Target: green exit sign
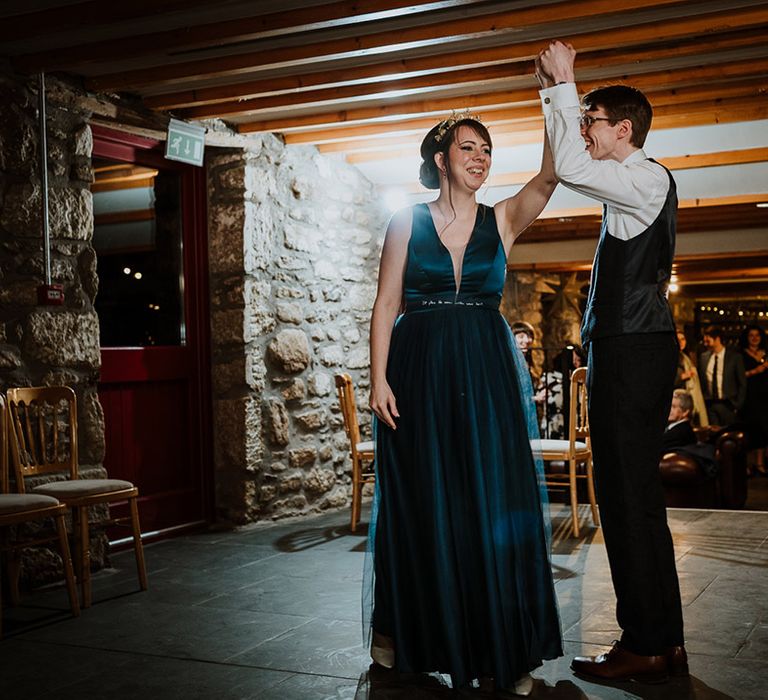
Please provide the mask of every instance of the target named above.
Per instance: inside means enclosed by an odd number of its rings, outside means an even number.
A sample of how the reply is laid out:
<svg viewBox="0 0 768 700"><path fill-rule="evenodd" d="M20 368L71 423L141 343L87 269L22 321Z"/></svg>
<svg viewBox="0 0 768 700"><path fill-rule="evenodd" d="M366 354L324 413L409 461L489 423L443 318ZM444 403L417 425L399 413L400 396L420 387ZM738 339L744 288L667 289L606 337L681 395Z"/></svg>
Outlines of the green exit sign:
<svg viewBox="0 0 768 700"><path fill-rule="evenodd" d="M165 158L199 166L203 165L204 142L206 129L203 127L174 119L170 119L168 127L165 154Z"/></svg>

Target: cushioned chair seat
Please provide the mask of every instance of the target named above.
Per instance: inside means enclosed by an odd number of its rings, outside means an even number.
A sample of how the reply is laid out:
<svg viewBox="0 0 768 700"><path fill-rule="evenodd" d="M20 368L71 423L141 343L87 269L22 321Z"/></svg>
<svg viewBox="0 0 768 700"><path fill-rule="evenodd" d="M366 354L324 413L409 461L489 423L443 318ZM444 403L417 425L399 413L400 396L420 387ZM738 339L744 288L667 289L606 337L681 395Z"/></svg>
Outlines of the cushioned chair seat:
<svg viewBox="0 0 768 700"><path fill-rule="evenodd" d="M0 515L7 515L13 513L41 508L45 508L58 505L59 501L55 498L49 496L36 494L0 494Z"/></svg>
<svg viewBox="0 0 768 700"><path fill-rule="evenodd" d="M569 450L569 441L562 439L544 439L540 440L535 440L531 442L532 449L535 451L548 452L563 452ZM587 450L587 446L585 442L575 441L575 451L583 451Z"/></svg>
<svg viewBox="0 0 768 700"><path fill-rule="evenodd" d="M365 441L357 444L356 449L360 452L372 452L374 449L374 441Z"/></svg>
<svg viewBox="0 0 768 700"><path fill-rule="evenodd" d="M81 479L52 482L40 485L34 488L35 493L53 496L57 498L76 497L81 497L122 490L129 490L135 487L131 482L115 479Z"/></svg>

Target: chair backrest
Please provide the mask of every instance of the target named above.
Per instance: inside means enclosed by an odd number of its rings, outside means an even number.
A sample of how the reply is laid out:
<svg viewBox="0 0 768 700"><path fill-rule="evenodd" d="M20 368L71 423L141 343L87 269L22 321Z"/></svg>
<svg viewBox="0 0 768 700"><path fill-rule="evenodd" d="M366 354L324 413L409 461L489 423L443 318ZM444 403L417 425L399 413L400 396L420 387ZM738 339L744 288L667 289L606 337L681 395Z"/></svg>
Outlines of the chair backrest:
<svg viewBox="0 0 768 700"><path fill-rule="evenodd" d="M573 450L573 444L578 440L589 444L589 428L587 408L587 393L586 389L587 367L579 367L574 370L571 376L570 383L569 434L569 441Z"/></svg>
<svg viewBox="0 0 768 700"><path fill-rule="evenodd" d="M50 387L12 388L7 391L11 450L18 491L24 493L24 477L66 471L69 479L78 479L77 413L75 393L70 387Z"/></svg>
<svg viewBox="0 0 768 700"><path fill-rule="evenodd" d="M345 431L349 439L352 451L355 452L357 444L360 442L360 431L357 416L357 410L352 379L350 375L345 373L335 375L335 379L338 397L343 417Z"/></svg>

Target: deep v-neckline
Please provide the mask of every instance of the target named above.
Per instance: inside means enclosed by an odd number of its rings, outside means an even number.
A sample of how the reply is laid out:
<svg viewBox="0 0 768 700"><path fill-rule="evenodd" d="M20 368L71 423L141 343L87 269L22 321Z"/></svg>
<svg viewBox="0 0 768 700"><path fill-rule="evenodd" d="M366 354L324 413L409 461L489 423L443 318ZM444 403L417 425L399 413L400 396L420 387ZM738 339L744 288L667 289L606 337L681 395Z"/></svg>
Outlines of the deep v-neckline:
<svg viewBox="0 0 768 700"><path fill-rule="evenodd" d="M449 256L454 284L456 298L459 295L463 280L464 268L467 252L474 238L478 223L481 205L477 204L476 214L470 236L463 248L459 261L460 265L457 271L453 255L449 249L442 240L438 232L433 215L428 203L423 203L426 208L433 231L438 244L443 251Z"/></svg>

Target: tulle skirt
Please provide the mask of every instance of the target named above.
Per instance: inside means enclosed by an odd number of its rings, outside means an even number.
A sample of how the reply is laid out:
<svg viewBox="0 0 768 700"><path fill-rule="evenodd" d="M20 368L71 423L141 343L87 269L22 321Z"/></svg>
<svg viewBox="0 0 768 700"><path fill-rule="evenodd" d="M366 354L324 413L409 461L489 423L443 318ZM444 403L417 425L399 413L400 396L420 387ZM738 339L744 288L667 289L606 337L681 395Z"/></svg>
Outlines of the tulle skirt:
<svg viewBox="0 0 768 700"><path fill-rule="evenodd" d="M380 423L376 426L377 495L369 538L368 585L374 585L372 622L374 631L394 639L396 667L401 672L438 672L450 674L455 688L482 677L493 677L498 687L509 687L522 675L563 652L549 556L547 522L543 516L545 494L541 472L530 446L536 438L536 417L528 371L503 317L495 309L453 307L410 312L400 318L393 332L387 372L400 415L395 432Z"/></svg>

